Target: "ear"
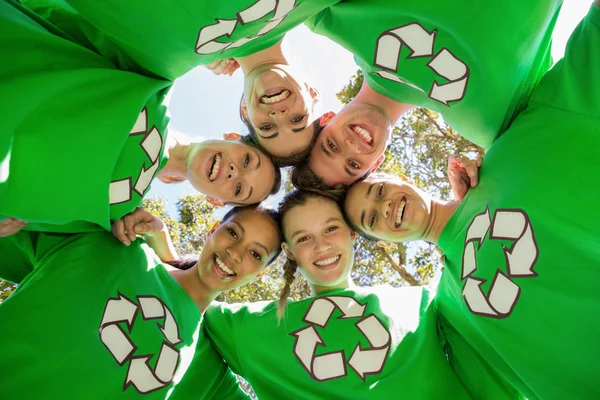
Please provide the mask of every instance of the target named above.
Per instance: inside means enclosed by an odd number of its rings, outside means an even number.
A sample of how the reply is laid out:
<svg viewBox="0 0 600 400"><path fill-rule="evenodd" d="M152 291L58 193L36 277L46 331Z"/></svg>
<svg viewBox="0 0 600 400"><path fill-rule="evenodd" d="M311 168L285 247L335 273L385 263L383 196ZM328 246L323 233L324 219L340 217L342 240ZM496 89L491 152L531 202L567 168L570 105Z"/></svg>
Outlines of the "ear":
<svg viewBox="0 0 600 400"><path fill-rule="evenodd" d="M350 230L350 236L352 241L355 241L357 237L357 233L353 230Z"/></svg>
<svg viewBox="0 0 600 400"><path fill-rule="evenodd" d="M315 88L310 86L306 83L305 82L305 87L308 92L313 100L315 100L315 102L320 101L320 95L319 91Z"/></svg>
<svg viewBox="0 0 600 400"><path fill-rule="evenodd" d="M248 119L247 114L247 107L245 97L243 97L241 102L240 107L241 114L243 118L243 119L247 120Z"/></svg>
<svg viewBox="0 0 600 400"><path fill-rule="evenodd" d="M211 196L206 196L206 201L211 204L217 207L221 207L225 206L225 203Z"/></svg>
<svg viewBox="0 0 600 400"><path fill-rule="evenodd" d="M378 240L376 243L378 247L384 248L387 249L392 247L394 243L387 241Z"/></svg>
<svg viewBox="0 0 600 400"><path fill-rule="evenodd" d="M216 221L218 222L215 222L207 233L206 235L207 237L213 234L220 225L220 221Z"/></svg>
<svg viewBox="0 0 600 400"><path fill-rule="evenodd" d="M331 111L330 111L328 112L327 112L320 117L320 121L319 123L321 127L327 125L332 118L336 116L335 112Z"/></svg>
<svg viewBox="0 0 600 400"><path fill-rule="evenodd" d="M283 251L284 251L288 259L296 261L290 250L289 247L286 242L282 242L281 246Z"/></svg>
<svg viewBox="0 0 600 400"><path fill-rule="evenodd" d="M227 132L229 133L224 133L223 136L224 140L229 141L236 141L240 139L241 137L241 135L237 133L233 132Z"/></svg>
<svg viewBox="0 0 600 400"><path fill-rule="evenodd" d="M377 170L378 167L382 164L385 159L385 154L382 154L377 160L373 166L371 167L370 171L371 173Z"/></svg>

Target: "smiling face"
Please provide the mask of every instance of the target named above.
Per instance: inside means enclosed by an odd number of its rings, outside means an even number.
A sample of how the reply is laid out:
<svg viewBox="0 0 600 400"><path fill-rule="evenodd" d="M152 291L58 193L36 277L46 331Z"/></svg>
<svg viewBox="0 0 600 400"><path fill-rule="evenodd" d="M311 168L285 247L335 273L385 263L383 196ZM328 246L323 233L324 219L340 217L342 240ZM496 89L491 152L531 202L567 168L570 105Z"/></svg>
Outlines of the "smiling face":
<svg viewBox="0 0 600 400"><path fill-rule="evenodd" d="M363 232L369 236L382 240L394 242L405 242L424 238L431 219L431 199L421 190L397 177L385 176L369 177L369 178L352 186L348 192L344 206L348 219L358 232Z"/></svg>
<svg viewBox="0 0 600 400"><path fill-rule="evenodd" d="M325 184L332 186L339 184L349 185L378 166L381 161L391 133L390 121L380 109L364 103L350 103L337 114L320 133L312 149L308 165L311 170L322 179Z"/></svg>
<svg viewBox="0 0 600 400"><path fill-rule="evenodd" d="M289 66L284 65L264 64L250 72L245 78L244 99L242 103L242 115L251 123L256 133L256 139L265 150L273 156L282 157L287 157L305 150L310 144L315 133L315 127L311 125L316 116L313 109L317 99L317 92L305 83L299 83L293 78Z"/></svg>
<svg viewBox="0 0 600 400"><path fill-rule="evenodd" d="M232 289L243 285L253 280L260 273L276 254L280 246L280 237L277 225L273 219L266 214L258 212L252 208L239 211L223 223L213 232L208 237L200 255L198 266L198 271L200 278L204 284L214 291L222 291Z"/></svg>
<svg viewBox="0 0 600 400"><path fill-rule="evenodd" d="M282 223L286 240L283 247L289 257L295 260L302 274L311 285L330 289L347 287L348 279L354 260L354 253L352 244L353 232L348 228L336 203L326 198L311 198L305 204L294 207L284 215Z"/></svg>
<svg viewBox="0 0 600 400"><path fill-rule="evenodd" d="M273 163L264 153L257 149L242 143L234 141L216 140L209 140L196 144L188 156L187 177L194 188L200 192L232 205L246 205L260 202L268 196L273 187L275 179L275 172Z"/></svg>

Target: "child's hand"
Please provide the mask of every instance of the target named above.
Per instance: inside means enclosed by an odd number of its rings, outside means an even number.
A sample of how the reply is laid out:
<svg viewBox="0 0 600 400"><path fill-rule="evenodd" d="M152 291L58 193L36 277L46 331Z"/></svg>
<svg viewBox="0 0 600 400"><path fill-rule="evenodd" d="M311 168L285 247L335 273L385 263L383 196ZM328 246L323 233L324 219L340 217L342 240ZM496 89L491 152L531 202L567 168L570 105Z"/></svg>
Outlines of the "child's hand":
<svg viewBox="0 0 600 400"><path fill-rule="evenodd" d="M455 155L450 155L448 162L448 176L455 199L461 201L465 196L470 187L476 187L478 184L478 171L481 164L481 159L472 160L468 158Z"/></svg>
<svg viewBox="0 0 600 400"><path fill-rule="evenodd" d="M207 69L211 71L216 75L227 75L232 76L234 72L238 70L240 66L238 62L232 58L224 60L217 60L207 65L204 65Z"/></svg>
<svg viewBox="0 0 600 400"><path fill-rule="evenodd" d="M0 237L5 237L13 235L17 233L24 227L29 223L15 218L8 218L0 221Z"/></svg>
<svg viewBox="0 0 600 400"><path fill-rule="evenodd" d="M160 232L165 229L165 225L163 221L142 208L137 208L135 211L126 215L112 224L112 233L117 239L127 246L133 241L135 241L137 234L150 236L153 232Z"/></svg>

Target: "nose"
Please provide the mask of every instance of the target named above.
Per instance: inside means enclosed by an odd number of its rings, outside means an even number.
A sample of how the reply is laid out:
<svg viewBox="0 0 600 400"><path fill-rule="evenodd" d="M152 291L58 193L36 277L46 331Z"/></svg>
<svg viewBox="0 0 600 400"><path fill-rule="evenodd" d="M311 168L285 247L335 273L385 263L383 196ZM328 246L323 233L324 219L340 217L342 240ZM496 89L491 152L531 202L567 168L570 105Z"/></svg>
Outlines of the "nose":
<svg viewBox="0 0 600 400"><path fill-rule="evenodd" d="M315 252L319 253L323 253L331 248L331 244L328 239L320 238L316 238L315 241Z"/></svg>
<svg viewBox="0 0 600 400"><path fill-rule="evenodd" d="M234 163L230 163L229 166L229 168L227 172L228 174L227 179L230 180L235 179L237 178L239 174L239 170L238 169L235 165Z"/></svg>
<svg viewBox="0 0 600 400"><path fill-rule="evenodd" d="M352 140L350 138L346 138L344 142L345 144L345 150L346 156L352 156L350 155L360 154L361 152L360 146Z"/></svg>
<svg viewBox="0 0 600 400"><path fill-rule="evenodd" d="M269 115L271 118L284 117L287 115L288 111L288 107L287 106L283 106L276 110L274 109L270 111L269 110Z"/></svg>
<svg viewBox="0 0 600 400"><path fill-rule="evenodd" d="M380 211L384 218L387 219L391 216L392 208L392 201L390 200L386 200L381 203L381 209Z"/></svg>
<svg viewBox="0 0 600 400"><path fill-rule="evenodd" d="M238 248L234 246L229 246L226 250L227 255L229 260L231 260L237 263L240 263L242 258L241 253Z"/></svg>

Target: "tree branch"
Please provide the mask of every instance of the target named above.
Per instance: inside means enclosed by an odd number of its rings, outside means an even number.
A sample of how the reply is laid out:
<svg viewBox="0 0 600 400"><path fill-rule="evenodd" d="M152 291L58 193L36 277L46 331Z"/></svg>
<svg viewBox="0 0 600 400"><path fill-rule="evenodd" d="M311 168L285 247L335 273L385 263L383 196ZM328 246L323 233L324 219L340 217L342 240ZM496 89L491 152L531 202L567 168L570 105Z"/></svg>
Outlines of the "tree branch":
<svg viewBox="0 0 600 400"><path fill-rule="evenodd" d="M416 278L409 273L407 271L405 267L395 262L391 256L384 248L378 247L378 248L381 253L390 263L392 268L399 273L403 280L407 282L412 286L420 286L420 285Z"/></svg>

